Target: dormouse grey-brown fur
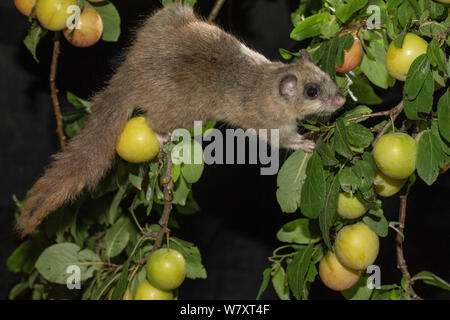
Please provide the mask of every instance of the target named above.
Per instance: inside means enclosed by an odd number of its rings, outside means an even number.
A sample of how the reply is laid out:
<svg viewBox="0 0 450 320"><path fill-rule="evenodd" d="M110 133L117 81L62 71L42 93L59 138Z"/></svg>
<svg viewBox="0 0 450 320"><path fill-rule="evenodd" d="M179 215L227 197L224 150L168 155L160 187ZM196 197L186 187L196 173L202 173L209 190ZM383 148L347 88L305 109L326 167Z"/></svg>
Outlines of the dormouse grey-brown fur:
<svg viewBox="0 0 450 320"><path fill-rule="evenodd" d="M73 200L86 188L93 190L114 161L116 141L134 109L138 108L146 112L148 123L154 131L163 136L178 128L192 127L195 121L219 120L238 127L258 129L280 129L280 145L287 148L311 151L314 147L314 142L304 139L297 132L297 120L312 115L330 114L342 106L345 100L330 77L316 66L307 52L303 50L298 62L290 64L270 61L215 25L198 18L190 7L172 5L158 11L146 21L137 33L135 42L126 54L126 58L116 71L105 88L92 98L94 106L84 129L79 135L69 141L66 151L57 154L46 172L29 191L27 200L22 209L17 228L22 236L31 233L48 214L69 201Z"/></svg>

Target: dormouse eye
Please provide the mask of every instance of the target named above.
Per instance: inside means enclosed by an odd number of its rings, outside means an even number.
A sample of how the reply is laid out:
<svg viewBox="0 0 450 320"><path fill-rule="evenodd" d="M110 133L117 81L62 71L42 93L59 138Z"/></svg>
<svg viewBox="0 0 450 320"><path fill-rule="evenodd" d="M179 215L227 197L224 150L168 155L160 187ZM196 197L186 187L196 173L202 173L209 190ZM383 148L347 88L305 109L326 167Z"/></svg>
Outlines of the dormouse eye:
<svg viewBox="0 0 450 320"><path fill-rule="evenodd" d="M304 88L304 93L306 97L310 99L314 99L318 97L320 91L320 87L316 84L312 83L308 84L306 84Z"/></svg>

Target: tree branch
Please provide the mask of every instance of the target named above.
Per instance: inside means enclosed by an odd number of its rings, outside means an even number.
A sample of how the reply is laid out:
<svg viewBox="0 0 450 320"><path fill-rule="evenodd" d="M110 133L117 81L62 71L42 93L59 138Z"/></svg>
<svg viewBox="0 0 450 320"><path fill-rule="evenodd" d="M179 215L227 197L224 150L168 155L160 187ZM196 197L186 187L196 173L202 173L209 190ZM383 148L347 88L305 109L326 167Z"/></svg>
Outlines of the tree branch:
<svg viewBox="0 0 450 320"><path fill-rule="evenodd" d="M58 92L55 81L57 72L59 53L60 55L60 49L59 32L54 32L54 43L50 75L49 79L51 92L51 96L53 104L57 125L57 131L59 138L61 149L63 151L65 151L65 138L63 128L63 121L57 94Z"/></svg>
<svg viewBox="0 0 450 320"><path fill-rule="evenodd" d="M362 119L366 119L364 120L371 118L377 117L388 116L392 113L392 109L386 111L384 111L368 114L366 114L358 116L348 119L348 121L356 121Z"/></svg>
<svg viewBox="0 0 450 320"><path fill-rule="evenodd" d="M225 0L217 0L208 18L208 21L211 22L215 20L225 2Z"/></svg>
<svg viewBox="0 0 450 320"><path fill-rule="evenodd" d="M411 298L418 300L422 300L422 298L416 294L412 286L413 282L407 266L403 251L403 245L404 239L402 235L398 232L396 239L397 264L397 267L401 272L407 278L406 293ZM406 215L406 211L407 195L401 195L400 198L399 221L400 223L399 229L402 234L404 234L405 223Z"/></svg>

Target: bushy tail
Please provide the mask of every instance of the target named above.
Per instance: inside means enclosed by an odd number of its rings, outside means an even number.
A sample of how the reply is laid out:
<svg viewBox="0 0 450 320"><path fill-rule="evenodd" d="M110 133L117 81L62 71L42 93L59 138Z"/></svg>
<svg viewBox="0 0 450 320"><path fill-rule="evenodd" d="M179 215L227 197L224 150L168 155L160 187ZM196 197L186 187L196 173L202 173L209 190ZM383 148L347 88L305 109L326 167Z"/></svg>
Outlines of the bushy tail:
<svg viewBox="0 0 450 320"><path fill-rule="evenodd" d="M22 208L16 227L22 237L32 232L47 215L69 201L74 200L85 187L93 189L108 170L111 165L115 155L115 147L117 140L133 110L133 106L127 107L118 105L119 101L114 101L115 94L109 94L108 90L101 92L93 99L94 105L85 127L79 135L70 140L65 151L53 156L53 161L45 173L28 192L28 197Z"/></svg>

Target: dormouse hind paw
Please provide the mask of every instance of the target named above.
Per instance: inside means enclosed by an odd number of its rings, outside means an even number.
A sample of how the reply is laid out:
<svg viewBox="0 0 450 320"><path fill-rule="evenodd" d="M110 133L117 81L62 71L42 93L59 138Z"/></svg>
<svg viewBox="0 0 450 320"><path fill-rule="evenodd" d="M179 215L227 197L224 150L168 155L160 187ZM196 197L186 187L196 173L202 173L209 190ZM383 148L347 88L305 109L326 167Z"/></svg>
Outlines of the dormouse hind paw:
<svg viewBox="0 0 450 320"><path fill-rule="evenodd" d="M306 152L310 153L313 152L316 146L316 145L313 141L309 140L305 140L303 139L299 141L291 144L289 147L292 149L296 150L300 149L305 151Z"/></svg>
<svg viewBox="0 0 450 320"><path fill-rule="evenodd" d="M156 134L157 139L159 142L161 150L166 142L167 143L170 139L171 136L170 133L163 134L157 133Z"/></svg>

